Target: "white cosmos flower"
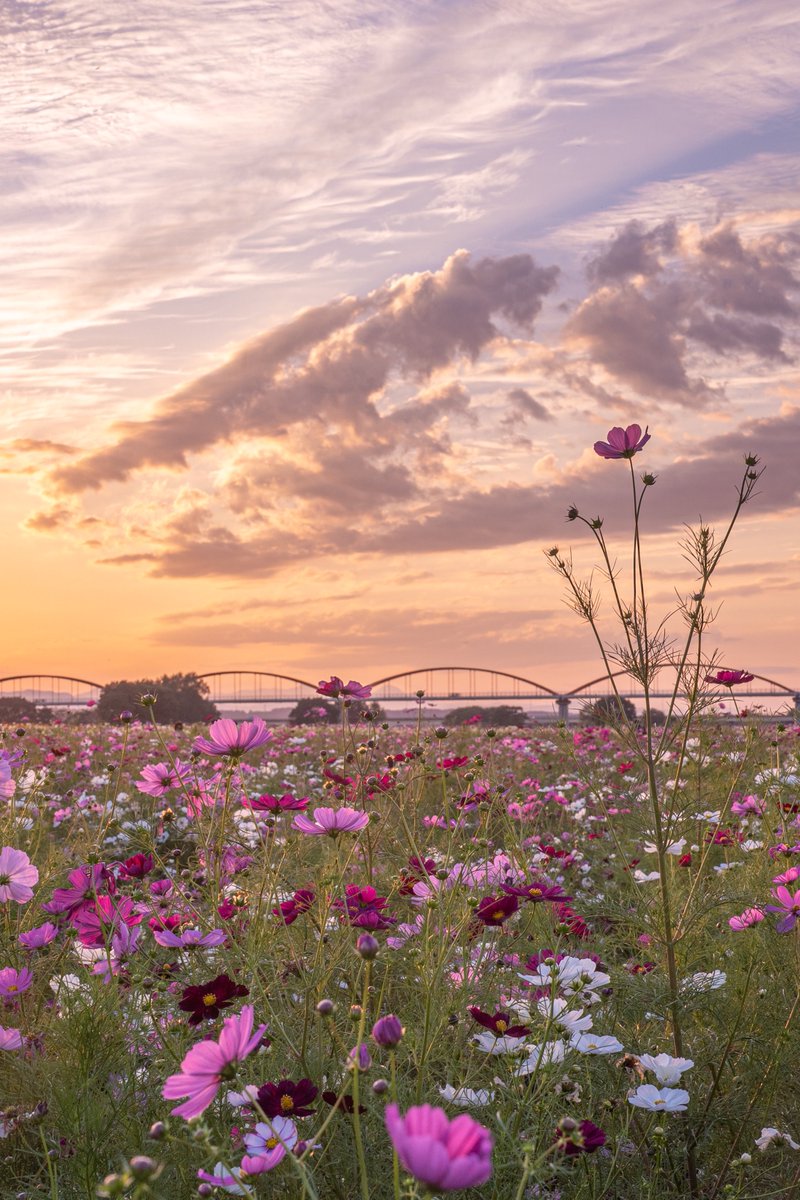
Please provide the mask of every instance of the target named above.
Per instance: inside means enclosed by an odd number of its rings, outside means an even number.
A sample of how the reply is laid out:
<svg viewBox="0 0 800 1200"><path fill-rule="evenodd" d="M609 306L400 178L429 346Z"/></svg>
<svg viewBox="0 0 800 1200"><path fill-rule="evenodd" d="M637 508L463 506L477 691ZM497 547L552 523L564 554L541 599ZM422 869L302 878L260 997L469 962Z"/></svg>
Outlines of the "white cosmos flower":
<svg viewBox="0 0 800 1200"><path fill-rule="evenodd" d="M788 1133L779 1131L777 1128L771 1127L762 1128L760 1136L754 1142L762 1152L766 1151L771 1144L775 1143L784 1143L794 1150L800 1150L800 1146Z"/></svg>
<svg viewBox="0 0 800 1200"><path fill-rule="evenodd" d="M593 1020L591 1016L584 1013L582 1009L570 1009L567 1000L558 997L554 999L545 996L537 1002L537 1007L542 1016L551 1019L568 1031L571 1035L588 1031L592 1028Z"/></svg>
<svg viewBox="0 0 800 1200"><path fill-rule="evenodd" d="M607 1055L622 1052L624 1048L622 1043L615 1037L608 1035L604 1036L594 1035L590 1033L583 1033L571 1037L571 1046L580 1053L592 1055Z"/></svg>
<svg viewBox="0 0 800 1200"><path fill-rule="evenodd" d="M483 1107L489 1104L494 1098L494 1094L487 1089L473 1090L465 1087L454 1088L449 1084L439 1088L439 1092L445 1101L463 1107Z"/></svg>
<svg viewBox="0 0 800 1200"><path fill-rule="evenodd" d="M640 1085L628 1098L631 1105L655 1112L681 1112L687 1109L690 1097L688 1092L682 1089L658 1088L652 1085Z"/></svg>
<svg viewBox="0 0 800 1200"><path fill-rule="evenodd" d="M686 844L686 838L682 838L669 844L666 848L665 852L670 855L679 856L684 852L684 848ZM658 848L653 842L646 842L644 845L644 851L650 853L658 853Z"/></svg>
<svg viewBox="0 0 800 1200"><path fill-rule="evenodd" d="M476 1048L487 1054L510 1054L521 1053L525 1048L525 1038L504 1036L496 1037L491 1030L486 1030L471 1039Z"/></svg>
<svg viewBox="0 0 800 1200"><path fill-rule="evenodd" d="M518 1077L522 1077L532 1074L540 1065L547 1065L563 1062L567 1048L561 1039L543 1045L536 1045L527 1048L529 1052L527 1057L515 1068L513 1074Z"/></svg>
<svg viewBox="0 0 800 1200"><path fill-rule="evenodd" d="M673 1057L665 1053L661 1053L656 1056L646 1055L639 1056L639 1060L643 1067L653 1073L660 1084L671 1085L679 1082L681 1077L682 1073L692 1068L694 1064L693 1060Z"/></svg>
<svg viewBox="0 0 800 1200"><path fill-rule="evenodd" d="M708 972L696 972L690 977L683 980L681 990L685 992L704 992L718 989L726 983L727 977L725 973L719 970Z"/></svg>
<svg viewBox="0 0 800 1200"><path fill-rule="evenodd" d="M641 883L653 882L660 879L660 871L645 872L637 868L633 873L634 882Z"/></svg>

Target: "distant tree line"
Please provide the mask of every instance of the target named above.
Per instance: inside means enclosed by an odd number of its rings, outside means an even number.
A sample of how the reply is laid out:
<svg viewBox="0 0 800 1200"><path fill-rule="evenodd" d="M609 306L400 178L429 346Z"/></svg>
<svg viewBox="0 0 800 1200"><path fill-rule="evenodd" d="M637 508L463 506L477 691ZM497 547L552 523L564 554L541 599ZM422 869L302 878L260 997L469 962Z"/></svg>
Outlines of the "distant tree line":
<svg viewBox="0 0 800 1200"><path fill-rule="evenodd" d="M206 681L194 673L164 675L157 679L121 680L104 685L96 706L92 711L93 719L103 721L116 721L122 711L128 711L141 720L148 716L149 708L141 703L143 696L152 696L156 698L152 711L158 724L172 724L179 722L190 724L220 718L219 710L208 698L210 690Z"/></svg>

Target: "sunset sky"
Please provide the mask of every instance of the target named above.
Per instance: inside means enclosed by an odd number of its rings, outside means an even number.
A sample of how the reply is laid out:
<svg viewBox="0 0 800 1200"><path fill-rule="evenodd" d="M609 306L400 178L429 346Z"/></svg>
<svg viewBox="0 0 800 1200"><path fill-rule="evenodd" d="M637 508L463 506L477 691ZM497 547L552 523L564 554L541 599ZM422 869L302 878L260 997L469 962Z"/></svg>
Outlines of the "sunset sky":
<svg viewBox="0 0 800 1200"><path fill-rule="evenodd" d="M587 574L596 560L587 532L564 520L569 504L604 518L609 539L627 565L630 487L626 464L599 460L590 447L613 426L638 422L653 435L635 465L659 476L644 509L652 604L660 614L695 588L678 546L685 523L726 521L747 452L757 452L767 468L713 588L721 612L708 640L723 661L800 687L800 287L800 10L795 0L400 0L102 0L0 0L0 358L5 418L0 457L4 560L2 674L45 671L99 680L236 667L362 679L439 663L500 668L565 690L602 671L588 634L569 610L542 550L572 545L576 565Z"/></svg>

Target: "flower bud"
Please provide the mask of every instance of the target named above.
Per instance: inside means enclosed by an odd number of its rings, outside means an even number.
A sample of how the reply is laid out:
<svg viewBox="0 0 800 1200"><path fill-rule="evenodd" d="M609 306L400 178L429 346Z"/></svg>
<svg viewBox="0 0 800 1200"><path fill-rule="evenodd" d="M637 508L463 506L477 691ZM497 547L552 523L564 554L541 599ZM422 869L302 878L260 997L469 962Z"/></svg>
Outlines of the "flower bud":
<svg viewBox="0 0 800 1200"><path fill-rule="evenodd" d="M369 961L375 959L379 953L380 946L376 938L370 934L361 934L358 938L356 944L357 953L364 959Z"/></svg>
<svg viewBox="0 0 800 1200"><path fill-rule="evenodd" d="M153 707L157 701L157 695L150 693L145 693L140 698L139 703L146 707Z"/></svg>
<svg viewBox="0 0 800 1200"><path fill-rule="evenodd" d="M571 522L575 520L580 516L579 511L577 507L573 505L568 509L567 514L567 520Z"/></svg>
<svg viewBox="0 0 800 1200"><path fill-rule="evenodd" d="M119 721L126 724L130 723L133 719L133 713L129 710L124 710L119 713Z"/></svg>
<svg viewBox="0 0 800 1200"><path fill-rule="evenodd" d="M377 1079L372 1086L372 1090L375 1095L384 1095L389 1089L390 1085L388 1080L384 1079Z"/></svg>
<svg viewBox="0 0 800 1200"><path fill-rule="evenodd" d="M388 1048L392 1048L398 1045L402 1039L405 1031L396 1015L388 1014L378 1019L372 1029L371 1036L378 1045Z"/></svg>
<svg viewBox="0 0 800 1200"><path fill-rule="evenodd" d="M323 999L316 1005L316 1010L319 1015L327 1017L333 1014L335 1007L335 1005L333 1001L329 999Z"/></svg>
<svg viewBox="0 0 800 1200"><path fill-rule="evenodd" d="M143 1180L149 1178L157 1169L157 1164L152 1158L143 1155L133 1156L129 1162L130 1171L137 1180Z"/></svg>
<svg viewBox="0 0 800 1200"><path fill-rule="evenodd" d="M157 1121L152 1125L148 1131L148 1139L156 1141L162 1140L166 1132L166 1127L165 1123L161 1121Z"/></svg>

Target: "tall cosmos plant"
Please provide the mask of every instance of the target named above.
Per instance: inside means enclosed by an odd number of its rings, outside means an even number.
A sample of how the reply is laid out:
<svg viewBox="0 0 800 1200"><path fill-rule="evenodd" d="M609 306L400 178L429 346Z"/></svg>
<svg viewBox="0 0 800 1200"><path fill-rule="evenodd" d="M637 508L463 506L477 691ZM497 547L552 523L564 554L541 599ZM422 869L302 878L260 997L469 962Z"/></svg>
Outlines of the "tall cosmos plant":
<svg viewBox="0 0 800 1200"><path fill-rule="evenodd" d="M742 509L752 497L763 470L756 455L747 453L732 516L721 536L705 524L690 530L680 547L697 574L692 593L677 604L687 628L681 637L671 638L663 620L656 624L650 619L643 556L641 523L645 498L658 481L650 471L637 475L633 459L652 440L648 430L634 423L625 429L614 427L593 448L604 460L628 462L633 522L629 590L625 594L617 566L605 539L602 517L586 518L574 504L567 512L568 521L582 523L594 537L611 592L612 609L622 636L616 643L605 638L598 623L599 599L592 580L576 576L571 555L554 546L545 554L566 583L569 605L590 626L603 661L617 709L616 726L636 763L648 797L658 864L660 910L653 934L663 948L669 983L668 1003L674 1055L683 1058L682 1001L677 950L691 920L698 885L706 865L707 851L701 858L689 896L680 907L673 902L668 861L669 847L680 834L679 784L686 759L689 739L699 715L722 694L732 695L732 688L753 678L747 671L722 669L706 653L704 635L714 616L708 605L707 592ZM675 679L660 732L654 720L652 697L658 675L668 667L675 671ZM620 688L620 677L633 680L643 692L644 709L641 721L629 715ZM689 1193L693 1198L699 1195L694 1137L687 1136L686 1172ZM727 817L733 796L732 790L720 812L709 844ZM665 778L665 763L670 763L669 777Z"/></svg>

